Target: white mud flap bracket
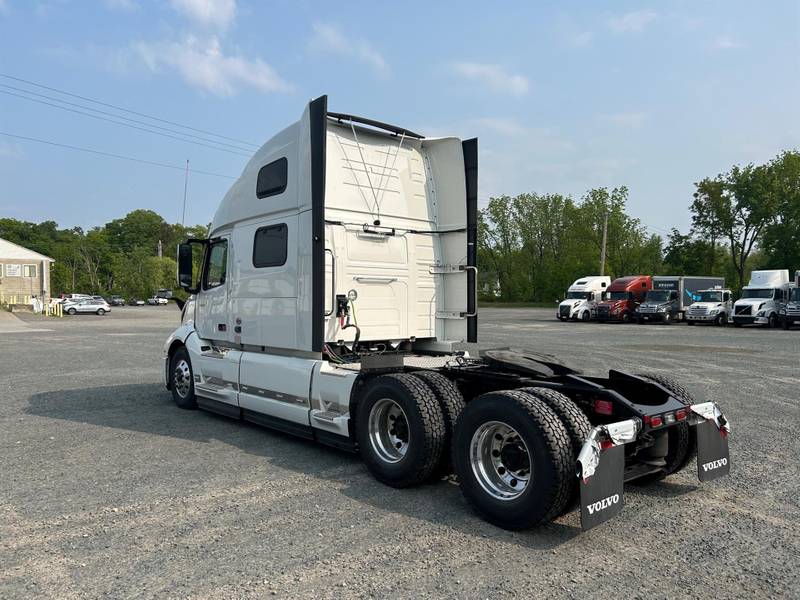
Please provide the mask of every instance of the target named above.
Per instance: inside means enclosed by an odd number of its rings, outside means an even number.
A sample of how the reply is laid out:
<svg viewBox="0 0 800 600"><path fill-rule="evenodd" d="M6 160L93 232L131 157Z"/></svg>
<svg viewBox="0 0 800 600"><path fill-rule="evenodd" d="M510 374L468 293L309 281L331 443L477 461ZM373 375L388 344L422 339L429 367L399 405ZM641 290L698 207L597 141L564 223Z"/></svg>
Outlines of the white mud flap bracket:
<svg viewBox="0 0 800 600"><path fill-rule="evenodd" d="M623 492L625 459L624 444L634 441L641 429L641 422L637 417L628 420L596 427L592 429L577 458L577 475L580 480L580 508L582 529L586 531L618 515L624 506Z"/></svg>
<svg viewBox="0 0 800 600"><path fill-rule="evenodd" d="M698 479L703 482L710 481L729 474L730 463L728 437L731 425L714 402L691 405L690 425L696 426L697 444L697 467Z"/></svg>

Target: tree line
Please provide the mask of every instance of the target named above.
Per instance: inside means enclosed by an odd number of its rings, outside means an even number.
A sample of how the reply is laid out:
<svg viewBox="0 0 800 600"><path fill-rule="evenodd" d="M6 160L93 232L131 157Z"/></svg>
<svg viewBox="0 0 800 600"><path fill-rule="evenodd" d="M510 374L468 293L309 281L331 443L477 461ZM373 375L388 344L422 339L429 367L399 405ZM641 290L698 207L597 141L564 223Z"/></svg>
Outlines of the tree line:
<svg viewBox="0 0 800 600"><path fill-rule="evenodd" d="M178 243L189 237L206 237L209 226L186 226L168 223L153 210L134 210L124 217L86 231L79 227L60 229L54 221L35 223L0 217L0 237L53 258L50 289L52 294L77 292L103 295L118 294L128 298L148 298L161 288L174 289L176 276L176 248ZM159 242L161 247L161 257L159 257Z"/></svg>
<svg viewBox="0 0 800 600"><path fill-rule="evenodd" d="M665 239L648 231L641 221L627 213L628 189L624 187L590 189L577 201L565 195L532 193L492 198L479 215L479 246L480 294L483 300L539 302L550 302L562 297L568 286L579 277L599 273L604 221L607 217L605 274L613 278L631 274L707 275L724 277L731 288L739 289L746 284L751 270L762 268L800 268L800 151L785 151L764 165L733 166L728 172L698 181L689 207L693 223L686 234L674 228Z"/></svg>
<svg viewBox="0 0 800 600"><path fill-rule="evenodd" d="M686 234L675 229L665 238L649 232L643 223L627 213L628 191L627 187L589 189L579 200L555 193L492 197L479 214L478 264L481 296L484 300L550 302L562 297L567 287L579 277L599 273L604 219L607 223L605 273L613 278L631 274L722 275L730 287L741 288L754 268L779 268L800 269L800 151L786 151L764 165L733 166L729 171L697 182L689 207L693 222ZM50 286L53 292L76 292L146 298L161 288L174 288L176 244L189 237L206 237L209 226L171 224L152 210L134 210L124 217L86 231L80 228L60 229L54 221L33 223L0 217L0 237L54 258ZM163 255L157 256L160 241Z"/></svg>

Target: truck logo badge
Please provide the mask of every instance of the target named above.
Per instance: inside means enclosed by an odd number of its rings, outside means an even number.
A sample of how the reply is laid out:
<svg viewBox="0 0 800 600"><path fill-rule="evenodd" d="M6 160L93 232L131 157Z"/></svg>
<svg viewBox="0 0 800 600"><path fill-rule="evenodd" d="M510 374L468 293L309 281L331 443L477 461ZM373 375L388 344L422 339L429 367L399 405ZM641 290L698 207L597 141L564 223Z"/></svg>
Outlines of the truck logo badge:
<svg viewBox="0 0 800 600"><path fill-rule="evenodd" d="M720 458L722 459L715 460L708 463L701 464L704 472L713 470L727 465L727 458Z"/></svg>
<svg viewBox="0 0 800 600"><path fill-rule="evenodd" d="M590 515L597 511L603 510L619 502L619 494L615 494L597 502L587 505L588 510Z"/></svg>

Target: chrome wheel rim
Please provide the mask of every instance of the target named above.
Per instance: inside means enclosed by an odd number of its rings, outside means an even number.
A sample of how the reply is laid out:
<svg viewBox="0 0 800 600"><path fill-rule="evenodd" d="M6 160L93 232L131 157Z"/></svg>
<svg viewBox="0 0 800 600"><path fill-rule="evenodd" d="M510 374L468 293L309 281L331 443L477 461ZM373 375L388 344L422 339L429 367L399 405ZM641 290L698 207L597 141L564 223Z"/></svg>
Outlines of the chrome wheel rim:
<svg viewBox="0 0 800 600"><path fill-rule="evenodd" d="M178 395L182 398L186 398L190 392L191 384L191 373L189 365L185 359L181 359L175 366L173 373L173 385Z"/></svg>
<svg viewBox="0 0 800 600"><path fill-rule="evenodd" d="M527 489L532 473L530 455L527 446L517 431L505 423L497 421L483 423L473 434L470 446L470 458L473 474L483 489L494 498L500 500L512 500L520 496Z"/></svg>
<svg viewBox="0 0 800 600"><path fill-rule="evenodd" d="M384 398L377 401L370 410L368 422L370 444L375 454L383 461L389 463L396 463L403 459L408 449L410 441L410 434L407 417L404 411L393 399Z"/></svg>

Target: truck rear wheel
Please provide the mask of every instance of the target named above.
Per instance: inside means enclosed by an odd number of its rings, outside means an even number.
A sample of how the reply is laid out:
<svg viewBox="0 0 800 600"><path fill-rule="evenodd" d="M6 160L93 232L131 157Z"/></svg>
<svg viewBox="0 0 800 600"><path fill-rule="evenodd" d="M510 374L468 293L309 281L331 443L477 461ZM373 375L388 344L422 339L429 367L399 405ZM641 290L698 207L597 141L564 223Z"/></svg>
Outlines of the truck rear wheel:
<svg viewBox="0 0 800 600"><path fill-rule="evenodd" d="M716 326L723 326L727 325L727 314L723 313L717 316L714 322Z"/></svg>
<svg viewBox="0 0 800 600"><path fill-rule="evenodd" d="M193 372L189 355L185 347L181 346L175 352L171 358L170 363L170 387L174 401L180 408L187 409L196 409L197 405L194 387Z"/></svg>
<svg viewBox="0 0 800 600"><path fill-rule="evenodd" d="M659 480L669 475L680 471L685 468L696 455L697 450L696 433L687 423L682 422L668 428L665 433L668 437L668 451L665 460L666 464L660 473L643 478L649 481ZM688 391L673 378L665 375L650 373L638 374L638 376L658 384L670 391L675 398L687 406L694 404L694 399Z"/></svg>
<svg viewBox="0 0 800 600"><path fill-rule="evenodd" d="M521 391L533 396L545 403L559 418L565 427L570 440L575 461L591 431L592 425L583 411L566 395L558 391L545 388L522 388ZM569 512L578 506L580 489L578 478L574 476L571 494L563 512Z"/></svg>
<svg viewBox="0 0 800 600"><path fill-rule="evenodd" d="M444 430L444 437L442 457L439 465L435 472L442 475L453 472L451 454L448 450L451 445L456 422L463 411L466 403L456 384L440 373L433 371L422 370L413 372L414 376L422 380L433 392L439 404L443 418Z"/></svg>
<svg viewBox="0 0 800 600"><path fill-rule="evenodd" d="M453 460L463 494L472 508L486 520L505 529L520 530L536 526L560 515L570 498L574 464L574 458L568 432L558 416L540 399L521 391L489 392L468 403L457 423L453 445Z"/></svg>
<svg viewBox="0 0 800 600"><path fill-rule="evenodd" d="M393 487L402 488L418 484L429 478L439 463L444 449L445 429L442 411L433 391L422 379L407 373L396 373L380 376L368 382L362 392L356 415L356 435L362 458L371 474L380 481Z"/></svg>

